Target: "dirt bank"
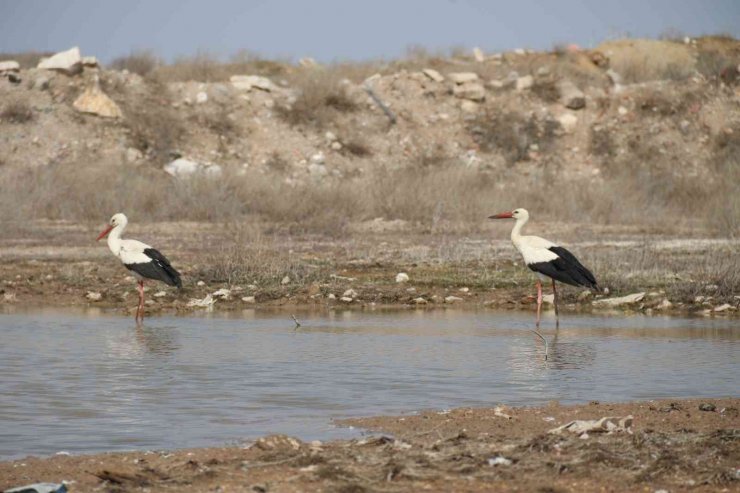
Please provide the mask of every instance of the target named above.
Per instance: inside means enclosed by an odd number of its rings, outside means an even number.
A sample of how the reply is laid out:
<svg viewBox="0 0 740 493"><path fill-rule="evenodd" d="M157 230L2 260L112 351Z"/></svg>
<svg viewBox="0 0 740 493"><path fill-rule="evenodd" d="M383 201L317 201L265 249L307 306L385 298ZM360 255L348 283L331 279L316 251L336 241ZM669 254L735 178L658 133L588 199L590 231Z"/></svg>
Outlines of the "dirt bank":
<svg viewBox="0 0 740 493"><path fill-rule="evenodd" d="M623 492L667 490L673 492L740 491L740 437L739 398L684 400L562 406L555 403L543 407L521 408L461 409L404 416L344 420L339 424L377 430L367 438L344 441L304 443L284 436L268 436L246 446L159 452L138 452L23 459L0 463L0 489L36 481L70 482L71 491L254 491L258 492L329 491L535 491L544 492L599 491ZM575 420L597 419L608 416L622 417L631 415L634 419L628 432L573 434L552 434L547 431Z"/></svg>

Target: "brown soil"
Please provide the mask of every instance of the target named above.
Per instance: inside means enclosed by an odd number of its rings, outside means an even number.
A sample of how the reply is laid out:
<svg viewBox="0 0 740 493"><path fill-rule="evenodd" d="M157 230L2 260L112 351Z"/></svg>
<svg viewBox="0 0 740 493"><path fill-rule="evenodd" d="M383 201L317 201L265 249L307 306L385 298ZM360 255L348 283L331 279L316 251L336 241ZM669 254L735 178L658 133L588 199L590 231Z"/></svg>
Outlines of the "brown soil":
<svg viewBox="0 0 740 493"><path fill-rule="evenodd" d="M703 492L740 491L740 420L738 413L740 398L710 399L559 406L556 402L544 407L486 409L459 409L448 412L425 412L414 416L349 419L339 423L386 432L355 440L305 443L280 435L267 436L248 446L184 450L169 452L137 452L39 458L32 457L0 463L0 489L40 481L69 481L71 491L255 491L259 492L318 491L356 492L373 491L524 491L551 492L588 491L628 492L657 490ZM632 415L635 419L629 432L589 433L587 438L573 434L555 435L547 431L570 421ZM500 456L512 462L494 466L488 461Z"/></svg>

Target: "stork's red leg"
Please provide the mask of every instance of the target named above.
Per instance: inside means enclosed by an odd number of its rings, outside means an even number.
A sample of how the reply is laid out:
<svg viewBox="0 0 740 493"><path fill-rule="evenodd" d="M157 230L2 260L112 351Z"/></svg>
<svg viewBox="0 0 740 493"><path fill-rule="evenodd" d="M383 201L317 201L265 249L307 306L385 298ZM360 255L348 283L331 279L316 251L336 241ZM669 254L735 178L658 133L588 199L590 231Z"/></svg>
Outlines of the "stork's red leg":
<svg viewBox="0 0 740 493"><path fill-rule="evenodd" d="M537 290L537 309L536 326L539 330L540 324L540 320L542 300L542 285L540 281L538 280L536 284Z"/></svg>
<svg viewBox="0 0 740 493"><path fill-rule="evenodd" d="M555 281L553 278L552 282L553 292L553 299L555 311L556 319L556 329L559 328L559 317L558 302L558 298Z"/></svg>
<svg viewBox="0 0 740 493"><path fill-rule="evenodd" d="M137 308L135 320L138 322L141 321L143 322L144 295L144 284L143 280L138 282L139 300L139 304Z"/></svg>

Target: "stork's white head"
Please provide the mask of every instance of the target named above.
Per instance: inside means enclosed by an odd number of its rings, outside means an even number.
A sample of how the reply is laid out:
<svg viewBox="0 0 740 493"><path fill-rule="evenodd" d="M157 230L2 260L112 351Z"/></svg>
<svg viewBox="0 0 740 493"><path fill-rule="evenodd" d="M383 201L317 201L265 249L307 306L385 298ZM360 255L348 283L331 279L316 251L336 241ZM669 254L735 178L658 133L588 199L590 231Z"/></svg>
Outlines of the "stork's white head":
<svg viewBox="0 0 740 493"><path fill-rule="evenodd" d="M512 211L500 213L495 215L489 216L489 219L503 219L512 218L518 220L525 221L529 219L529 214L527 210L523 208L517 208Z"/></svg>
<svg viewBox="0 0 740 493"><path fill-rule="evenodd" d="M117 213L112 216L110 220L107 228L98 236L97 241L98 241L108 235L114 228L119 227L121 230L126 227L128 221L126 216L122 213Z"/></svg>

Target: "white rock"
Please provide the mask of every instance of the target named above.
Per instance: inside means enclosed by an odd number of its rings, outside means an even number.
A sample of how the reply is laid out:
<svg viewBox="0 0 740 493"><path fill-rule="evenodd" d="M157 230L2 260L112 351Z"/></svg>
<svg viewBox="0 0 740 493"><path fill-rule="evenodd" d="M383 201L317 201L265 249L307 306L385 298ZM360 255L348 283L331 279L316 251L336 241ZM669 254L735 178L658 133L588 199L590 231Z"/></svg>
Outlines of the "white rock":
<svg viewBox="0 0 740 493"><path fill-rule="evenodd" d="M620 116L625 116L629 111L626 107L622 106L619 106L617 111Z"/></svg>
<svg viewBox="0 0 740 493"><path fill-rule="evenodd" d="M242 297L241 299L244 303L253 304L257 301L256 300L255 296L244 296L246 297Z"/></svg>
<svg viewBox="0 0 740 493"><path fill-rule="evenodd" d="M485 89L482 84L473 82L467 82L465 83L459 84L453 87L453 94L459 98L475 101L481 101L485 99Z"/></svg>
<svg viewBox="0 0 740 493"><path fill-rule="evenodd" d="M353 298L345 296L344 296L340 298L340 301L347 303L351 303L353 300Z"/></svg>
<svg viewBox="0 0 740 493"><path fill-rule="evenodd" d="M350 288L345 291L342 296L344 297L348 297L353 298L357 297L357 292L353 289Z"/></svg>
<svg viewBox="0 0 740 493"><path fill-rule="evenodd" d="M333 141L330 146L332 150L337 150L335 151L341 150L343 146L342 145L340 142L336 141Z"/></svg>
<svg viewBox="0 0 740 493"><path fill-rule="evenodd" d="M557 118L558 122L560 123L566 133L572 133L576 127L578 122L578 117L571 113L564 113Z"/></svg>
<svg viewBox="0 0 740 493"><path fill-rule="evenodd" d="M463 100L460 105L460 108L464 113L473 114L477 113L480 109L480 105L478 102L470 100Z"/></svg>
<svg viewBox="0 0 740 493"><path fill-rule="evenodd" d="M203 164L183 158L179 158L163 166L164 171L173 176L182 178L191 176L197 173L202 173L208 176L215 177L221 176L222 172L221 166L209 163Z"/></svg>
<svg viewBox="0 0 740 493"><path fill-rule="evenodd" d="M286 285L290 283L291 281L290 277L286 275L286 276L283 277L281 281L281 285Z"/></svg>
<svg viewBox="0 0 740 493"><path fill-rule="evenodd" d="M731 305L726 303L721 305L714 308L713 311L716 312L722 312L730 310L733 311L736 309Z"/></svg>
<svg viewBox="0 0 740 493"><path fill-rule="evenodd" d="M530 75L525 75L527 76L519 77L516 81L515 87L517 91L523 91L529 89L533 86L534 82L534 78Z"/></svg>
<svg viewBox="0 0 740 493"><path fill-rule="evenodd" d="M436 82L442 82L446 79L439 72L433 69L427 68L426 68L422 70L423 74L432 80Z"/></svg>
<svg viewBox="0 0 740 493"><path fill-rule="evenodd" d="M460 73L449 73L448 76L449 79L456 84L461 84L478 81L479 77L476 73L468 72L464 72Z"/></svg>
<svg viewBox="0 0 740 493"><path fill-rule="evenodd" d="M423 305L428 303L427 300L422 297L418 297L413 300L413 303L419 305Z"/></svg>
<svg viewBox="0 0 740 493"><path fill-rule="evenodd" d="M337 140L337 136L332 132L331 131L327 131L325 134L325 138L327 142L331 143Z"/></svg>
<svg viewBox="0 0 740 493"><path fill-rule="evenodd" d="M458 289L458 291L464 293L468 293L470 291L469 287L462 287Z"/></svg>
<svg viewBox="0 0 740 493"><path fill-rule="evenodd" d="M473 56L476 62L481 62L485 61L485 57L484 53L481 48L477 47L474 47L472 51L473 52Z"/></svg>
<svg viewBox="0 0 740 493"><path fill-rule="evenodd" d="M232 86L239 90L250 91L254 88L269 92L271 92L278 89L272 81L266 77L251 75L234 75L229 78Z"/></svg>
<svg viewBox="0 0 740 493"><path fill-rule="evenodd" d="M580 292L577 298L578 301L584 301L590 298L593 294L590 290L585 290L581 292Z"/></svg>
<svg viewBox="0 0 740 493"><path fill-rule="evenodd" d="M129 147L131 148L126 148L125 154L125 158L127 162L131 163L135 162L139 160L143 157L143 154L138 149Z"/></svg>
<svg viewBox="0 0 740 493"><path fill-rule="evenodd" d="M453 303L463 301L463 299L459 297L450 295L444 298L445 303Z"/></svg>
<svg viewBox="0 0 740 493"><path fill-rule="evenodd" d="M100 89L99 85L96 80L95 83L89 87L73 102L73 106L77 111L94 115L106 118L121 118L123 115L119 106Z"/></svg>
<svg viewBox="0 0 740 493"><path fill-rule="evenodd" d="M332 300L336 299L336 295L332 293L331 293L326 297L331 300Z"/></svg>
<svg viewBox="0 0 740 493"><path fill-rule="evenodd" d="M498 465L508 466L513 464L513 461L509 459L502 456L496 456L498 457L489 458L488 461L488 465L491 466L500 466Z"/></svg>
<svg viewBox="0 0 740 493"><path fill-rule="evenodd" d="M196 98L196 103L201 104L206 103L208 100L208 95L206 92L202 91L197 93Z"/></svg>
<svg viewBox="0 0 740 493"><path fill-rule="evenodd" d="M102 299L102 294L99 292L88 291L86 295L86 298L91 301L98 301Z"/></svg>
<svg viewBox="0 0 740 493"><path fill-rule="evenodd" d="M41 69L56 70L69 74L75 74L80 72L82 68L82 61L79 49L78 47L74 47L69 50L57 53L51 57L43 60L38 64L37 68Z"/></svg>
<svg viewBox="0 0 740 493"><path fill-rule="evenodd" d="M13 60L4 61L0 62L0 73L11 72L17 72L20 70L20 66L18 62Z"/></svg>
<svg viewBox="0 0 740 493"><path fill-rule="evenodd" d="M638 292L640 293L635 293L621 297L602 299L593 301L592 304L598 306L617 306L631 304L636 303L642 301L645 296L645 292Z"/></svg>
<svg viewBox="0 0 740 493"><path fill-rule="evenodd" d="M154 292L153 297L158 298L164 297L167 295L166 291L159 291L155 293Z"/></svg>
<svg viewBox="0 0 740 493"><path fill-rule="evenodd" d="M396 283L404 283L409 281L410 279L407 273L401 272L396 275L395 279Z"/></svg>
<svg viewBox="0 0 740 493"><path fill-rule="evenodd" d="M542 296L542 299L543 303L550 304L554 304L554 294L546 294Z"/></svg>
<svg viewBox="0 0 740 493"><path fill-rule="evenodd" d="M568 80L562 80L558 82L557 86L562 104L569 109L578 110L584 108L586 104L585 95L575 84Z"/></svg>
<svg viewBox="0 0 740 493"><path fill-rule="evenodd" d="M230 290L226 288L221 288L213 293L212 296L215 298L220 298L224 300L229 300L231 297L231 290Z"/></svg>
<svg viewBox="0 0 740 493"><path fill-rule="evenodd" d="M200 280L195 284L198 286L204 286L205 284L205 282L201 280Z"/></svg>
<svg viewBox="0 0 740 493"><path fill-rule="evenodd" d="M514 53L521 56L526 54L526 50L521 48L518 48L513 50Z"/></svg>
<svg viewBox="0 0 740 493"><path fill-rule="evenodd" d="M669 309L674 305L667 299L663 299L660 304L656 306L657 311L658 310L664 310Z"/></svg>
<svg viewBox="0 0 740 493"><path fill-rule="evenodd" d="M187 304L188 307L200 307L204 308L211 309L216 301L211 294L207 294L203 299L191 299Z"/></svg>
<svg viewBox="0 0 740 493"><path fill-rule="evenodd" d="M312 176L316 177L320 177L324 176L328 174L327 167L322 164L312 163L307 167L308 171Z"/></svg>
<svg viewBox="0 0 740 493"><path fill-rule="evenodd" d="M81 62L83 66L93 68L99 67L99 63L96 57L94 56L85 56L81 58Z"/></svg>

